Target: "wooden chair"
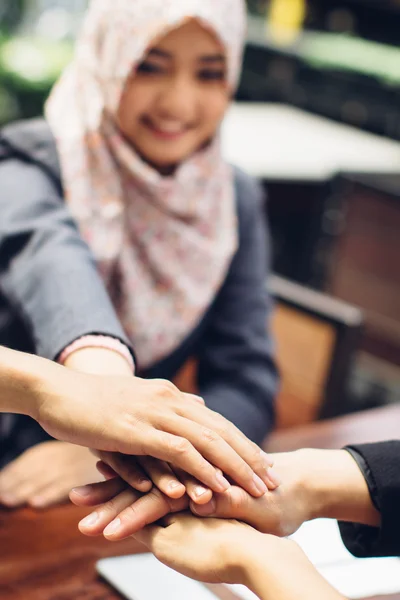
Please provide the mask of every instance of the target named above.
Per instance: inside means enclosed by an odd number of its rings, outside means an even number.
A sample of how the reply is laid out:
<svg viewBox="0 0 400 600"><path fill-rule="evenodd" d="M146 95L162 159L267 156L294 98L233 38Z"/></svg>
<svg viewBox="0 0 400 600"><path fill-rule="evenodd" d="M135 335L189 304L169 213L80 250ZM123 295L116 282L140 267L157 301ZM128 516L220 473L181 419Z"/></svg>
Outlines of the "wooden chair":
<svg viewBox="0 0 400 600"><path fill-rule="evenodd" d="M355 352L359 344L363 320L361 311L356 307L277 276L271 276L268 289L277 302L272 322L272 329L277 345L277 361L281 375L281 387L277 402L277 428L286 428L310 422L316 419L335 416L346 412L346 390L349 372ZM181 390L196 393L196 360L189 360L175 379L175 383Z"/></svg>
<svg viewBox="0 0 400 600"><path fill-rule="evenodd" d="M337 416L346 412L346 392L350 367L361 337L363 319L361 311L356 307L277 276L272 276L269 283L270 293L276 298L276 308L272 324L272 328L277 344L277 360L281 374L281 388L277 403L277 428L284 428L306 423L321 418Z"/></svg>

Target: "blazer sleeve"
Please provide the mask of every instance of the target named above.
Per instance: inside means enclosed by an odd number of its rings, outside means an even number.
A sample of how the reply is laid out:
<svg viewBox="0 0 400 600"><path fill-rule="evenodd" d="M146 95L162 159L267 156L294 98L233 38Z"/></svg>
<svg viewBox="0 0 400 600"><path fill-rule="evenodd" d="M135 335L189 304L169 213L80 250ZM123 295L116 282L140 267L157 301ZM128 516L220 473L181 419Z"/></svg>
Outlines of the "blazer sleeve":
<svg viewBox="0 0 400 600"><path fill-rule="evenodd" d="M129 343L118 320L89 250L80 235L67 207L51 179L41 168L17 158L10 158L0 162L0 291L22 320L30 333L38 354L54 360L66 346L79 337L91 333L109 335L121 340L129 347Z"/></svg>
<svg viewBox="0 0 400 600"><path fill-rule="evenodd" d="M269 268L269 249L266 220L263 208L263 194L258 184L247 176L239 173L236 184L238 198L239 246L230 268L227 278L211 310L210 319L201 348L199 359L198 380L199 390L208 407L220 413L236 425L244 434L259 444L271 429L274 422L274 402L278 385L278 375L274 360L274 348L269 326L272 303L267 291L267 280Z"/></svg>
<svg viewBox="0 0 400 600"><path fill-rule="evenodd" d="M400 554L400 439L386 442L350 446L347 448L353 455L366 478L372 501L381 514L381 527L377 528L351 523L339 523L342 538L348 550L358 557L383 556L396 556Z"/></svg>

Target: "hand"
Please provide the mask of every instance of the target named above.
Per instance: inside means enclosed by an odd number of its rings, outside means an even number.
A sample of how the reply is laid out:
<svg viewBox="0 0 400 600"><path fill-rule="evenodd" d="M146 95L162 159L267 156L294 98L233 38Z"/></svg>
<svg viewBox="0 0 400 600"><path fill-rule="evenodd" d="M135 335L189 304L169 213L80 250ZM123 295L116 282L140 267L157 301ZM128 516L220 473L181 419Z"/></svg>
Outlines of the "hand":
<svg viewBox="0 0 400 600"><path fill-rule="evenodd" d="M212 497L212 493L210 489L206 488L196 480L177 468L172 469L166 462L157 460L150 457L134 457L113 453L94 451L95 455L102 459L98 464L101 473L108 479L107 475L104 469L106 466L111 467L114 478L117 474L134 489L144 492L150 491L151 486L151 482L162 492L171 498L181 498L186 492L193 501L200 504L209 502Z"/></svg>
<svg viewBox="0 0 400 600"><path fill-rule="evenodd" d="M240 583L240 564L242 548L238 548L239 543L241 546L253 544L257 535L255 531L246 525L234 520L224 520L213 519L201 520L186 512L178 515L169 515L163 519L163 526L154 525L148 526L136 533L134 537L146 546L161 562L187 576L207 583Z"/></svg>
<svg viewBox="0 0 400 600"><path fill-rule="evenodd" d="M0 503L13 508L26 504L36 508L43 508L64 501L68 500L68 493L72 486L81 484L87 481L98 481L102 479L95 467L96 460L86 448L56 441L48 441L32 447L11 463L0 472Z"/></svg>
<svg viewBox="0 0 400 600"><path fill-rule="evenodd" d="M212 501L204 505L190 504L191 510L198 516L238 519L263 532L284 536L291 534L306 520L312 518L313 505L303 483L309 471L308 466L309 460L300 452L271 455L282 480L281 484L275 491L265 493L261 498L254 498L241 488L232 486L222 494L214 494ZM171 512L168 502L162 494L151 495L147 494L141 497L130 490L121 482L112 484L106 482L73 490L69 497L74 504L86 506L100 505L97 509L94 517L90 516L80 523L80 530L87 535L99 535L103 533L108 540L115 541L123 539L139 531L142 527L155 521Z"/></svg>
<svg viewBox="0 0 400 600"><path fill-rule="evenodd" d="M259 498L253 498L242 489L234 486L222 494L215 494L211 502L200 506L191 502L190 508L196 515L223 518L234 518L247 523L260 531L281 536L293 534L303 522L318 517L324 517L357 522L373 526L379 526L380 516L372 504L367 485L361 472L351 455L344 450L307 450L271 455L272 460L282 479L281 485L274 491L268 492ZM121 517L118 529L114 529L113 533L104 532L108 539L122 539L137 531L145 523L150 523L168 512L167 506L160 498L157 503L147 500L145 495L136 505L134 498L127 495L112 502L112 490L103 482L97 486L95 494L89 485L85 487L85 497L81 496L79 489L72 492L70 496L73 502L80 505L91 506L105 502L111 503L113 510L103 512L102 508L98 509L101 519L96 526L83 526L82 531L87 534L100 534L111 521Z"/></svg>
<svg viewBox="0 0 400 600"><path fill-rule="evenodd" d="M156 521L170 513L177 512L188 508L190 497L196 496L196 482L190 482L193 487L188 485L188 495L172 498L167 496L155 487L148 493L143 495L128 486L123 479L115 476L115 471L101 461L96 465L107 481L98 484L88 485L73 489L70 494L71 501L78 506L97 506L97 510L84 518L79 524L80 531L89 536L96 536L102 534L111 541L117 541L128 537L143 527Z"/></svg>
<svg viewBox="0 0 400 600"><path fill-rule="evenodd" d="M189 500L187 495L177 499L172 499L165 495L158 489L153 487L149 493L143 495L131 488L119 477L114 477L104 482L73 489L70 494L71 501L78 506L98 506L95 512L91 513L79 523L79 528L82 533L88 536L96 536L102 534L111 541L118 541L126 537L170 513L179 512L188 508ZM100 469L107 477L107 470L102 465Z"/></svg>
<svg viewBox="0 0 400 600"><path fill-rule="evenodd" d="M250 527L235 520L224 521L217 519L201 520L187 513L171 515L164 519L164 527L154 525L148 526L133 536L146 546L161 562L187 576L207 583L238 583L246 585L262 600L321 600L344 600L318 573L302 551L293 541L259 533Z"/></svg>
<svg viewBox="0 0 400 600"><path fill-rule="evenodd" d="M224 418L203 406L189 395L181 393L172 383L160 380L145 380L135 377L123 377L92 375L75 372L52 364L56 371L57 376L40 389L42 400L36 418L50 435L75 443L80 443L106 451L118 451L126 454L147 455L166 461L190 474L215 492L221 492L229 487L228 481L215 469L214 464L255 497L265 493L267 485L275 487L268 474L270 462L261 450Z"/></svg>
<svg viewBox="0 0 400 600"><path fill-rule="evenodd" d="M373 505L365 479L355 460L346 450L319 450L305 449L300 451L271 455L282 479L280 487L272 492L267 492L262 498L252 498L242 489L234 487L222 494L218 494L207 504L201 506L191 503L191 509L196 515L224 518L234 518L244 521L260 531L281 536L293 534L303 522L319 517L332 518L339 520L355 522L377 527L380 523L381 518L379 513Z"/></svg>
<svg viewBox="0 0 400 600"><path fill-rule="evenodd" d="M109 466L113 466L113 476L120 475L133 488L143 492L149 491L153 483L163 492L173 498L178 498L185 494L185 485L178 480L166 462L149 457L135 458L117 453L105 452L91 451L107 462ZM95 347L85 347L76 350L69 355L64 363L67 368L86 373L98 375L113 375L132 376L131 366L124 357L112 350ZM212 496L212 491L208 489L204 496L204 502L209 501ZM204 405L203 399L196 396L191 397ZM103 469L107 466L104 462Z"/></svg>

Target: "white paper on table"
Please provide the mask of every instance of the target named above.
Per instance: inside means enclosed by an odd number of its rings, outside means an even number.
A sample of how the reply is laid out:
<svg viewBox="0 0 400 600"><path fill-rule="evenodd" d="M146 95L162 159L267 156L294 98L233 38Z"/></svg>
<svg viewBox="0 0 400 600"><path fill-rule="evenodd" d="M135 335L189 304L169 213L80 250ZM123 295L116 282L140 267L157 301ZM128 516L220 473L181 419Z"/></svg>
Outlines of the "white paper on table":
<svg viewBox="0 0 400 600"><path fill-rule="evenodd" d="M330 519L318 519L304 523L291 537L303 550L313 564L317 566L345 561L355 560L353 556L344 545L339 530L337 521Z"/></svg>
<svg viewBox="0 0 400 600"><path fill-rule="evenodd" d="M400 559L396 558L369 558L367 559L355 559L351 562L334 565L326 565L318 569L328 582L347 598L354 599L364 598L379 595L394 594L400 592Z"/></svg>
<svg viewBox="0 0 400 600"><path fill-rule="evenodd" d="M379 595L392 594L400 591L400 558L383 558L357 559L350 554L343 544L336 521L328 519L317 519L317 520L305 523L291 538L299 544L311 561L332 586L349 599L356 599ZM256 596L242 585L228 586L241 600L256 600Z"/></svg>

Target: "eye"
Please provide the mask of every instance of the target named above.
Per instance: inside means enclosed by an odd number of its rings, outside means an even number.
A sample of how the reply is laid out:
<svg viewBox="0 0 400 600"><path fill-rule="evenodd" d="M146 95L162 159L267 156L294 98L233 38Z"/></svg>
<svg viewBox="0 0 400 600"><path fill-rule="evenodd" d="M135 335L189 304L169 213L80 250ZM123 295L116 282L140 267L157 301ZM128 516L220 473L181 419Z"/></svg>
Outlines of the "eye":
<svg viewBox="0 0 400 600"><path fill-rule="evenodd" d="M158 65L154 63L144 61L138 65L136 71L137 73L148 74L160 74L164 72L162 68Z"/></svg>
<svg viewBox="0 0 400 600"><path fill-rule="evenodd" d="M226 74L224 70L220 69L216 70L217 69L204 69L200 71L199 70L198 76L200 80L205 81L225 81L226 77Z"/></svg>

